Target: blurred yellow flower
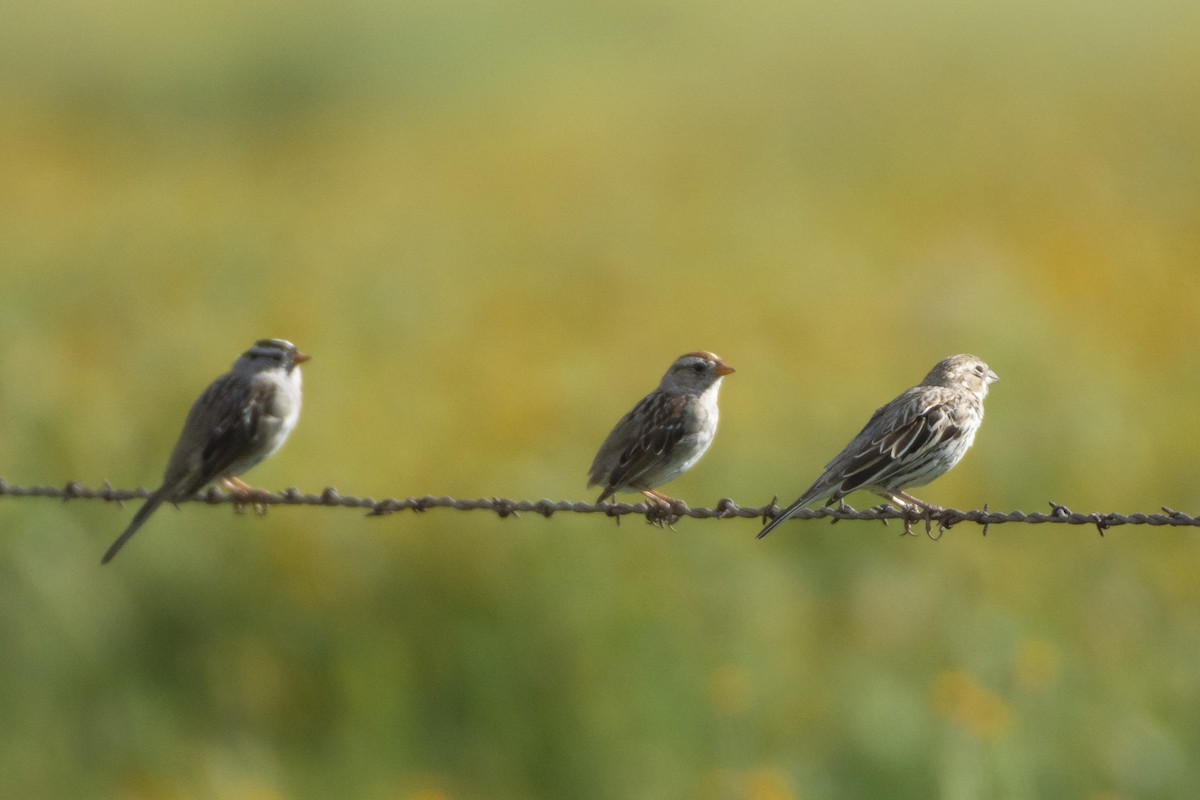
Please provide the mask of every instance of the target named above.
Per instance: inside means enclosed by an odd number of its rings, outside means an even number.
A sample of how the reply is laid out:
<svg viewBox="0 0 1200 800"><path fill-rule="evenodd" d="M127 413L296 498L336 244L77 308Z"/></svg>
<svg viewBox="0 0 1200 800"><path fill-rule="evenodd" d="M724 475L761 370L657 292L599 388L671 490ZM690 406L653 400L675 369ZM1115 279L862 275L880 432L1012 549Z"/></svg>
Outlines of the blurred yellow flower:
<svg viewBox="0 0 1200 800"><path fill-rule="evenodd" d="M993 739L1006 731L1010 724L1010 713L1008 707L999 696L979 683L973 675L964 671L948 671L941 673L935 678L932 691L934 707L941 716L961 727L973 736L980 739Z"/></svg>
<svg viewBox="0 0 1200 800"><path fill-rule="evenodd" d="M768 769L760 769L746 776L744 796L748 800L793 800L796 796L790 789L784 776L776 770Z"/></svg>

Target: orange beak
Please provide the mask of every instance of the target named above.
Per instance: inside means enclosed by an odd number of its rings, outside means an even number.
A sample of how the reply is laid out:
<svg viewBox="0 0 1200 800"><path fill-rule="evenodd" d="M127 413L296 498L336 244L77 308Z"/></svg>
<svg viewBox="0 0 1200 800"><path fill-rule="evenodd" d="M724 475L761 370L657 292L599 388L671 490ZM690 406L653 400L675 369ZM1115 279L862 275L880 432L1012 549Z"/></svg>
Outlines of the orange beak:
<svg viewBox="0 0 1200 800"><path fill-rule="evenodd" d="M718 376L724 376L736 371L733 367L723 362L718 362L715 368L715 371Z"/></svg>
<svg viewBox="0 0 1200 800"><path fill-rule="evenodd" d="M300 364L310 360L311 356L307 354L297 350L293 358L293 364Z"/></svg>

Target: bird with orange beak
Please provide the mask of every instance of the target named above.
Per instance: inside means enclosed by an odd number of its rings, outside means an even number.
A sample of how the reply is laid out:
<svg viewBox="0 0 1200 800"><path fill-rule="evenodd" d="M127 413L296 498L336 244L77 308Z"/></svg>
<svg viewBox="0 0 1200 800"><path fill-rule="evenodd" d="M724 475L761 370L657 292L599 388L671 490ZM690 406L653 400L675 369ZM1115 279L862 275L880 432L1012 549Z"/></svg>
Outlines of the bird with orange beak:
<svg viewBox="0 0 1200 800"><path fill-rule="evenodd" d="M620 491L639 491L652 503L669 507L674 500L655 489L684 473L697 463L712 443L718 424L718 393L723 377L736 371L712 352L697 351L679 357L666 372L657 388L639 402L617 423L600 448L589 471L589 486L602 486L598 503Z"/></svg>

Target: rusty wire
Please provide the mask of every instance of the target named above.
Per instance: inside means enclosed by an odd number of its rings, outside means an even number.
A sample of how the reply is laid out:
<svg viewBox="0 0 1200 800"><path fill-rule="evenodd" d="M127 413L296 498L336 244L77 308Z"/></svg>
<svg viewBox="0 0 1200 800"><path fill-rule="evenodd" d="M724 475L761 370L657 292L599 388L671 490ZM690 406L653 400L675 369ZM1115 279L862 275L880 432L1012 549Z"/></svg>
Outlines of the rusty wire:
<svg viewBox="0 0 1200 800"><path fill-rule="evenodd" d="M367 511L369 516L383 516L405 511L421 512L441 508L463 511L488 510L502 518L530 512L548 518L557 513L595 513L618 518L629 515L642 516L652 523L670 525L684 518L746 519L769 520L781 513L776 498L763 507L742 506L725 497L712 508L691 508L679 500L669 509L643 503L594 503L548 500L514 500L501 498L457 499L445 496L432 496L380 499L346 496L330 486L318 494L307 494L291 487L277 494L258 490L245 496L223 493L213 487L185 501L212 505L229 504L262 507L278 505L356 508ZM908 533L917 522L931 535L965 522L981 526L985 536L990 526L1009 523L1093 525L1101 535L1110 528L1127 525L1173 526L1200 526L1199 518L1163 506L1162 513L1077 513L1062 505L1050 501L1050 513L995 512L988 509L965 511L953 509L903 510L884 504L863 510L833 507L800 510L792 516L796 520L830 519L834 522L849 520L886 522L899 519ZM73 480L62 486L13 486L0 477L0 498L42 497L63 500L101 500L120 503L147 498L151 492L143 488L131 490L114 489L106 482L99 488L88 488Z"/></svg>

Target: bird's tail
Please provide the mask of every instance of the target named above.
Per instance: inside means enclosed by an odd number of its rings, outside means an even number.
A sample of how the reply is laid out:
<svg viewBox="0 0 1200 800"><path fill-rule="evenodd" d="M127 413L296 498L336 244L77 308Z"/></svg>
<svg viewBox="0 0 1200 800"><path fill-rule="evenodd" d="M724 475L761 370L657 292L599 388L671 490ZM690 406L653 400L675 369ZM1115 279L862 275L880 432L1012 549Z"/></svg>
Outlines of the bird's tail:
<svg viewBox="0 0 1200 800"><path fill-rule="evenodd" d="M102 558L102 564L106 564L114 557L160 505L166 497L160 492L154 492L146 501L136 514L126 529L113 543Z"/></svg>
<svg viewBox="0 0 1200 800"><path fill-rule="evenodd" d="M757 535L756 539L761 539L768 535L773 529L793 516L796 512L810 503L821 498L821 492L815 484L797 500L785 509L762 529Z"/></svg>
<svg viewBox="0 0 1200 800"><path fill-rule="evenodd" d="M597 500L596 504L602 503L611 496L615 501L616 487L611 486L607 486Z"/></svg>
<svg viewBox="0 0 1200 800"><path fill-rule="evenodd" d="M768 535L773 529L786 520L797 510L803 506L797 502L792 504L785 509L765 526L757 535L756 539L761 539Z"/></svg>

